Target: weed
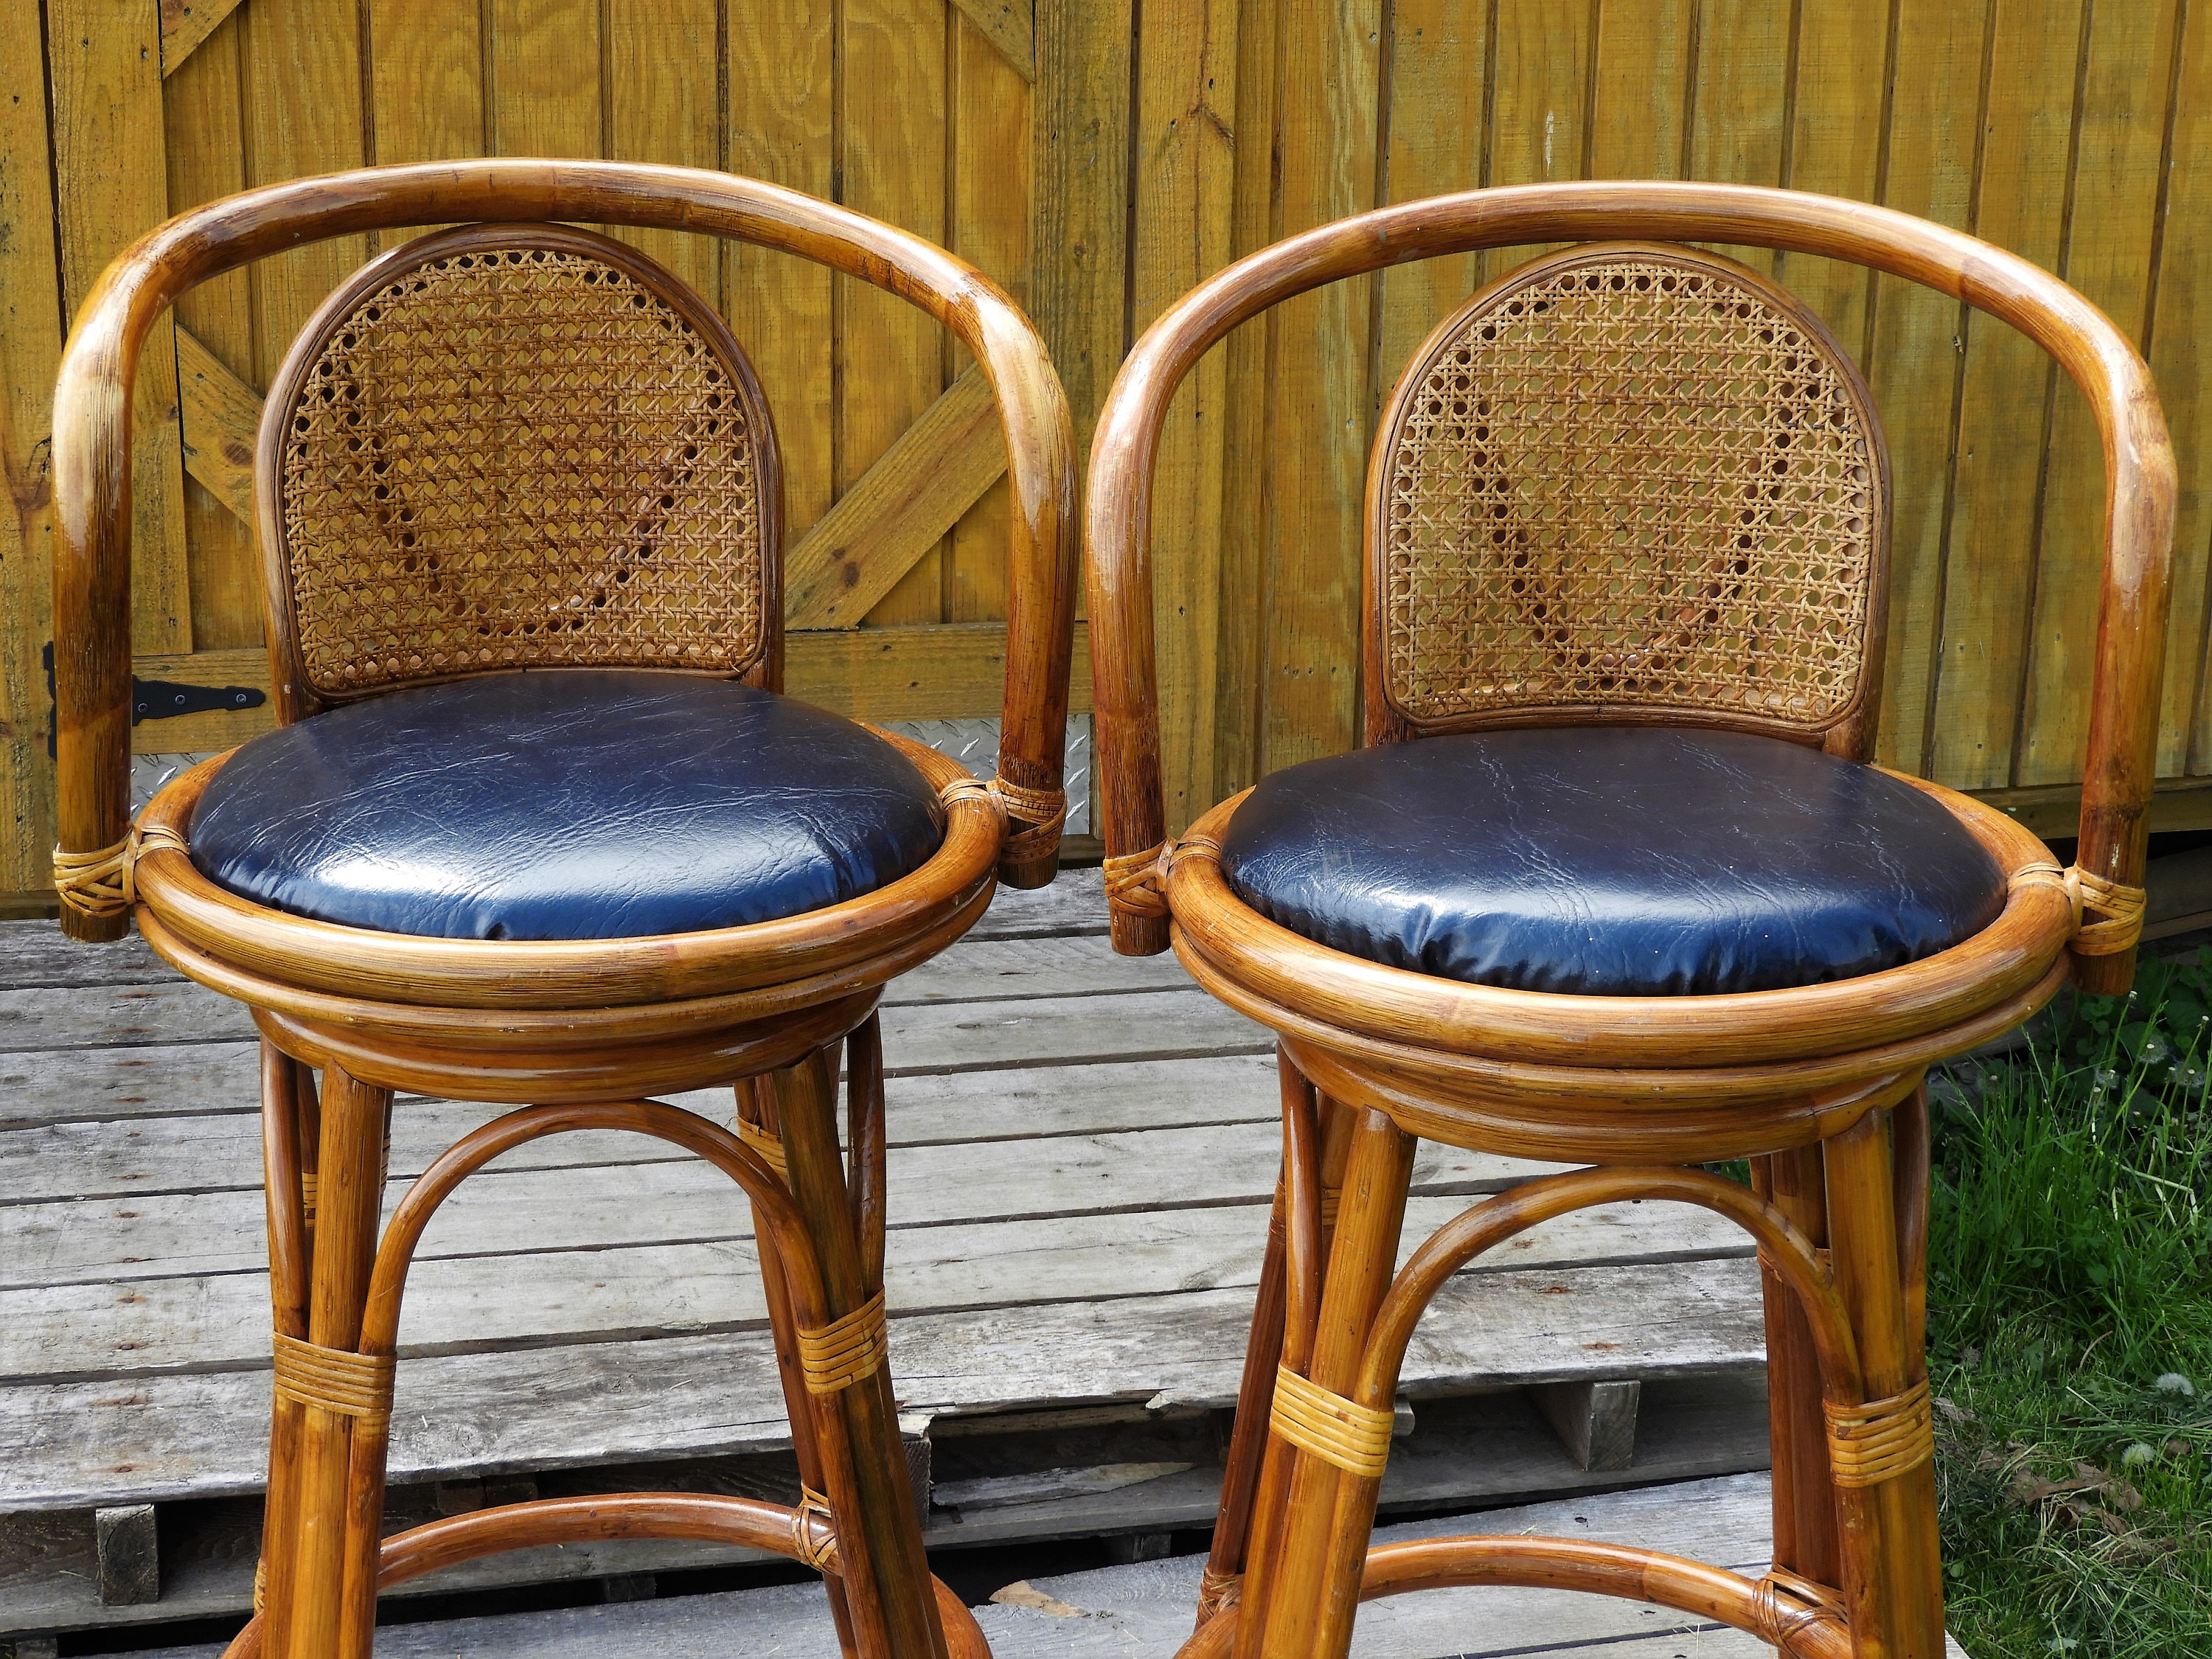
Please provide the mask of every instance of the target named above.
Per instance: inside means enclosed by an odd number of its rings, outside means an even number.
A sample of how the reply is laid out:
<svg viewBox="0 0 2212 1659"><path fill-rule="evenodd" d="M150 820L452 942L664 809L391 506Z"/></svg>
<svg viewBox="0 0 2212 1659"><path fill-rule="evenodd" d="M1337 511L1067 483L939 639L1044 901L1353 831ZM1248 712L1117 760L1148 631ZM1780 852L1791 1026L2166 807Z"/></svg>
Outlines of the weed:
<svg viewBox="0 0 2212 1659"><path fill-rule="evenodd" d="M1939 1076L1931 1090L1936 1152L1930 1261L1930 1372L1937 1404L1938 1474L1952 1631L1974 1658L2158 1659L2212 1652L2212 1118L2206 1081L2212 1038L2212 950L2181 964L2145 960L2130 997L2079 1000L2069 1016L2006 1060Z"/></svg>

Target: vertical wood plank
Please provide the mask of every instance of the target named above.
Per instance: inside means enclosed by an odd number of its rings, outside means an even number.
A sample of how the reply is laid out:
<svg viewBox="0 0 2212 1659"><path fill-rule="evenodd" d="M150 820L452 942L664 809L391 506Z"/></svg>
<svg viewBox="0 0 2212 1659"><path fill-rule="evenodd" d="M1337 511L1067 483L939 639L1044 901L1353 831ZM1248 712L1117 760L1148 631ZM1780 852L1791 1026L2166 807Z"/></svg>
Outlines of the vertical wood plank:
<svg viewBox="0 0 2212 1659"><path fill-rule="evenodd" d="M252 0L242 8L249 183L261 185L362 165L366 154L357 13L350 7L334 15L325 0ZM363 238L348 237L319 242L258 262L250 268L255 319L255 383L266 386L313 309L338 281L360 264L368 251Z"/></svg>
<svg viewBox="0 0 2212 1659"><path fill-rule="evenodd" d="M489 153L485 130L484 48L482 11L477 5L439 3L439 0L368 0L375 160L380 164L398 164L478 156ZM388 234L387 242L418 233Z"/></svg>
<svg viewBox="0 0 2212 1659"><path fill-rule="evenodd" d="M951 24L952 175L951 246L1026 305L1030 266L1030 84L964 13L955 13ZM1007 545L1011 531L1008 484L1001 479L964 515L950 536L945 591L946 620L957 622L1002 619L1007 613ZM953 372L964 368L968 354L957 348Z"/></svg>
<svg viewBox="0 0 2212 1659"><path fill-rule="evenodd" d="M1673 179L1680 175L1684 155L1684 122L1692 65L1692 47L1696 31L1698 0L1607 0L1599 14L1595 40L1591 120L1591 177L1601 179Z"/></svg>
<svg viewBox="0 0 2212 1659"><path fill-rule="evenodd" d="M842 201L854 209L941 244L945 238L945 30L949 17L945 0L844 0L841 11L843 97L840 112ZM945 386L942 333L936 324L911 305L855 278L839 276L837 489L848 489L933 402ZM865 619L876 625L938 622L943 616L942 546L922 557Z"/></svg>
<svg viewBox="0 0 2212 1659"><path fill-rule="evenodd" d="M1942 647L1928 769L1937 781L1964 789L2009 785L2021 702L2046 424L2057 371L2040 349L2000 323L1970 316L1942 624ZM2051 270L2060 264L2075 80L2081 33L2081 0L1996 0L1974 230L1980 236Z"/></svg>
<svg viewBox="0 0 2212 1659"><path fill-rule="evenodd" d="M1870 202L1878 195L1885 111L1884 84L1889 24L1887 9L1856 0L1801 0L1787 172L1783 182L1790 188ZM1862 265L1805 255L1776 257L1774 275L1820 314L1863 368L1874 273ZM1955 9L1947 21L1955 33L1963 20ZM1954 99L1974 83L1967 81L1950 88Z"/></svg>
<svg viewBox="0 0 2212 1659"><path fill-rule="evenodd" d="M1967 324L1966 307L1948 296L1899 277L1878 278L1869 373L1890 443L1893 488L1889 626L1875 756L1884 764L1917 774L1928 767L1927 735L1940 642L1948 511ZM1900 10L1884 204L1960 229L1970 228L1982 66L1989 45L1980 24L1962 27L1954 15L1925 5Z"/></svg>
<svg viewBox="0 0 2212 1659"><path fill-rule="evenodd" d="M608 156L614 159L714 169L722 167L720 64L717 0L606 0ZM718 239L673 231L621 228L611 233L665 265L714 305L720 304L720 254Z"/></svg>
<svg viewBox="0 0 2212 1659"><path fill-rule="evenodd" d="M0 895L51 890L49 850L55 843L54 777L46 750L52 720L40 649L52 636L49 432L52 396L62 342L62 300L51 228L54 216L45 61L36 7L0 6L0 225L11 228L0 240L0 454L11 509L0 522Z"/></svg>
<svg viewBox="0 0 2212 1659"><path fill-rule="evenodd" d="M1367 277L1334 283L1280 306L1279 346L1270 392L1275 404L1261 766L1266 771L1351 748L1356 741L1360 533L1358 513L1372 417L1366 380L1374 281ZM1283 232L1291 234L1374 204L1382 9L1381 0L1290 5L1283 18L1285 74L1282 94Z"/></svg>
<svg viewBox="0 0 2212 1659"><path fill-rule="evenodd" d="M1273 402L1267 390L1280 328L1273 311L1233 331L1225 343L1224 472L1219 548L1220 580L1214 727L1215 774L1212 793L1218 799L1254 783L1259 774L1261 691L1264 656L1267 505L1273 474ZM1233 127L1237 136L1231 222L1232 256L1241 258L1277 238L1281 224L1279 103L1283 75L1281 20L1285 0L1243 0L1237 24L1237 77Z"/></svg>
<svg viewBox="0 0 2212 1659"><path fill-rule="evenodd" d="M234 11L165 79L167 204L176 212L234 193L245 187L241 52L242 19ZM195 650L250 647L262 643L264 632L260 579L251 528L195 478L184 480L184 507ZM186 292L176 305L176 319L231 372L251 381L254 368L250 279L246 270L230 270ZM187 421L181 439L190 447L220 441L212 434L194 432Z"/></svg>
<svg viewBox="0 0 2212 1659"><path fill-rule="evenodd" d="M782 451L787 546L827 510L833 499L833 420L832 276L827 268L795 257L730 242L722 255L726 315L760 376ZM734 172L828 198L833 194L833 41L830 7L787 5L783 0L732 0L727 39L729 167Z"/></svg>
<svg viewBox="0 0 2212 1659"><path fill-rule="evenodd" d="M1489 185L1504 185L1572 179L1580 173L1590 60L1590 18L1588 6L1551 0L1497 0ZM1534 248L1491 250L1477 260L1481 281L1495 277L1544 250Z"/></svg>
<svg viewBox="0 0 2212 1659"><path fill-rule="evenodd" d="M1087 457L1097 413L1124 353L1132 26L1132 0L1041 0L1035 16L1037 67L1032 131L1035 263L1030 289L1032 310L1070 402L1079 455Z"/></svg>
<svg viewBox="0 0 2212 1659"><path fill-rule="evenodd" d="M1189 289L1230 262L1236 173L1237 0L1153 0L1146 7L1138 82L1133 311L1138 332ZM1153 555L1163 773L1170 833L1178 833L1212 803L1222 570L1219 549L1227 353L1215 349L1193 368L1170 407L1161 442L1153 490Z"/></svg>
<svg viewBox="0 0 2212 1659"><path fill-rule="evenodd" d="M601 8L599 0L489 0L490 34L487 60L490 77L489 121L492 154L514 156L596 156L601 154L603 136Z"/></svg>
<svg viewBox="0 0 2212 1659"><path fill-rule="evenodd" d="M2212 172L2192 159L2212 155L2212 4L2191 3L2180 41L2169 185L2152 336L2151 362L2171 428L2180 475L2174 553L2174 598L2161 717L2159 767L2161 775L2212 773L2212 714L2208 714L2206 659L2212 594L2208 594L2208 542L2212 542L2212 423L2206 420L2212 398Z"/></svg>
<svg viewBox="0 0 2212 1659"><path fill-rule="evenodd" d="M1488 45L1488 7L1455 0L1400 0L1391 9L1391 81L1387 173L1389 200L1401 203L1483 185L1485 92ZM1478 256L1459 255L1427 259L1387 271L1381 277L1383 313L1379 360L1384 386L1393 383L1431 329L1474 290Z"/></svg>
<svg viewBox="0 0 2212 1659"><path fill-rule="evenodd" d="M1786 125L1784 112L1788 79L1792 7L1772 0L1702 0L1692 117L1690 124L1688 177L1702 180L1771 186L1782 183ZM1775 257L1765 248L1730 247L1725 252L1755 270L1771 274Z"/></svg>
<svg viewBox="0 0 2212 1659"><path fill-rule="evenodd" d="M2140 343L2144 336L2176 19L2176 0L2143 0L2131 5L2094 9L2077 133L2071 217L2063 275ZM2100 441L2086 400L2062 375L2050 447L2022 720L2014 781L2022 787L2069 781L2082 776L2102 562L2106 496Z"/></svg>
<svg viewBox="0 0 2212 1659"><path fill-rule="evenodd" d="M52 0L48 11L52 139L64 301L71 316L112 257L167 216L158 9L153 3L114 4L106 0ZM190 580L185 552L181 436L173 325L162 318L148 334L137 368L132 462L132 648L137 653L182 653L192 649Z"/></svg>

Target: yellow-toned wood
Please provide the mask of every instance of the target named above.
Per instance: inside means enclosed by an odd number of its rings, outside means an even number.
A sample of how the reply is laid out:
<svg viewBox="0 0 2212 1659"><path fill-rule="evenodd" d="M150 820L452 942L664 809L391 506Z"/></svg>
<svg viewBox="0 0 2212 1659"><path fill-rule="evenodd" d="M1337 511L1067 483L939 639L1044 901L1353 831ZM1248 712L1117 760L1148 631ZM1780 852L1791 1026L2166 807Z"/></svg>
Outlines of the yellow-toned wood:
<svg viewBox="0 0 2212 1659"><path fill-rule="evenodd" d="M1031 262L1030 189L1031 93L1030 81L965 15L948 33L952 113L951 248L1004 286L1018 304L1026 305ZM945 619L955 623L998 619L1006 615L1009 501L1004 483L989 488L951 530L945 586ZM953 368L964 368L965 354L954 346L951 354Z"/></svg>
<svg viewBox="0 0 2212 1659"><path fill-rule="evenodd" d="M479 7L439 4L437 0L368 0L377 162L386 165L487 154L483 13ZM420 233L404 231L385 238L388 246Z"/></svg>
<svg viewBox="0 0 2212 1659"><path fill-rule="evenodd" d="M1865 200L1877 198L1882 151L1884 82L1890 18L1887 9L1856 0L1800 0L1786 175L1788 187ZM1867 322L1875 273L1846 263L1800 256L1776 259L1774 275L1825 320L1863 369Z"/></svg>
<svg viewBox="0 0 2212 1659"><path fill-rule="evenodd" d="M1392 38L1387 169L1389 200L1407 201L1483 185L1483 115L1488 45L1488 9L1448 0L1401 0L1389 13ZM1379 370L1384 386L1392 383L1435 324L1475 290L1478 255L1420 261L1382 274Z"/></svg>
<svg viewBox="0 0 2212 1659"><path fill-rule="evenodd" d="M487 135L490 154L516 156L589 156L601 154L604 132L601 93L602 9L598 0L491 0L486 13L489 28L487 62L491 129Z"/></svg>
<svg viewBox="0 0 2212 1659"><path fill-rule="evenodd" d="M2212 772L2212 723L2205 715L2208 593L2208 539L2212 539L2212 429L2206 419L2212 398L2212 170L2191 166L2171 173L2151 336L2150 360L2167 410L2181 473L2176 531L2176 567L2166 692L2161 708L2160 765L2161 775ZM2172 116L2173 154L2193 156L2212 154L2212 6L2190 9L2181 38Z"/></svg>
<svg viewBox="0 0 2212 1659"><path fill-rule="evenodd" d="M1559 181L1581 176L1590 53L1590 9L1540 0L1499 0L1494 9L1497 33L1489 96L1492 112L1486 185L1513 185ZM1489 250L1475 259L1479 281L1496 277L1540 249Z"/></svg>
<svg viewBox="0 0 2212 1659"><path fill-rule="evenodd" d="M1641 0L1641 3L1603 5L1599 11L1594 52L1589 176L1596 179L1678 178L1685 165L1685 122L1696 67L1691 50L1697 33L1698 0Z"/></svg>
<svg viewBox="0 0 2212 1659"><path fill-rule="evenodd" d="M176 330L185 461L191 475L250 538L253 514L253 443L263 405L260 395L223 363L192 332L180 326ZM258 605L258 582L250 567L243 574ZM196 560L205 556L205 542L194 549Z"/></svg>
<svg viewBox="0 0 2212 1659"><path fill-rule="evenodd" d="M718 0L607 0L605 9L607 80L605 89L608 156L615 159L720 168L724 145L717 76L708 70L719 61ZM667 231L635 230L615 233L672 271L717 307L720 303L720 245L713 239Z"/></svg>
<svg viewBox="0 0 2212 1659"><path fill-rule="evenodd" d="M2140 343L2147 324L2178 0L2139 0L2124 9L2095 7L2081 88L2072 184L2074 205L2062 274ZM2094 557L2105 512L2099 442L2092 411L2070 388L2061 388L2050 438L2051 470L2041 514L2032 627L2013 782L2023 787L2079 777L2088 725L2100 573ZM2180 166L2195 172L2197 158L2183 157ZM2097 195L2094 203L2082 199L2085 184Z"/></svg>
<svg viewBox="0 0 2212 1659"><path fill-rule="evenodd" d="M1263 772L1347 748L1355 741L1359 534L1356 518L1344 506L1358 499L1373 418L1369 344L1376 283L1370 278L1340 283L1290 301L1282 307L1271 395L1275 404L1261 760ZM1382 16L1381 0L1331 0L1330 4L1291 4L1282 17L1282 231L1301 231L1373 205Z"/></svg>
<svg viewBox="0 0 2212 1659"><path fill-rule="evenodd" d="M0 6L0 222L18 233L0 238L0 473L4 473L9 509L0 519L0 892L52 898L49 853L55 838L53 773L46 751L52 722L41 650L51 638L51 502L46 440L52 391L60 352L62 311L51 239L23 232L53 222L46 91L38 9Z"/></svg>
<svg viewBox="0 0 2212 1659"><path fill-rule="evenodd" d="M236 9L242 0L160 0L160 22L161 42L161 73L165 77L174 74Z"/></svg>
<svg viewBox="0 0 2212 1659"><path fill-rule="evenodd" d="M952 0L956 9L982 40L986 40L1024 81L1034 81L1036 75L1033 12L1036 0Z"/></svg>
<svg viewBox="0 0 2212 1659"><path fill-rule="evenodd" d="M1960 302L1899 277L1878 277L1873 343L1866 367L1888 435L1894 484L1890 616L1876 751L1883 764L1923 773L1939 645L1954 437L1969 310ZM1988 42L1978 21L1967 26L1936 10L1916 6L1899 12L1884 204L1962 230L1970 225L1978 105L1958 95L1962 86L1978 86Z"/></svg>
<svg viewBox="0 0 2212 1659"><path fill-rule="evenodd" d="M786 602L787 625L793 629L858 627L915 569L934 556L945 534L1005 471L1006 456L997 412L981 371L971 368L928 407L790 550L787 556Z"/></svg>
<svg viewBox="0 0 2212 1659"><path fill-rule="evenodd" d="M1133 177L1133 315L1138 331L1191 287L1229 263L1236 161L1233 122L1237 100L1236 0L1155 0L1144 11ZM1212 800L1219 622L1221 514L1227 362L1215 352L1194 370L1170 407L1154 485L1157 602L1167 620L1156 646L1169 693L1163 704L1162 760L1170 827L1182 828Z"/></svg>
<svg viewBox="0 0 2212 1659"><path fill-rule="evenodd" d="M1793 7L1773 4L1771 0L1704 0L1699 10L1698 44L1685 178L1759 185L1783 184L1785 127L1782 116L1788 80ZM1729 247L1728 252L1764 274L1772 271L1774 257L1768 250Z"/></svg>
<svg viewBox="0 0 2212 1659"><path fill-rule="evenodd" d="M946 27L951 20L944 0L848 0L840 9L843 91L841 113L843 199L847 205L938 242L945 239ZM853 277L839 276L841 387L836 466L839 495L850 491L937 399L945 385L943 343L939 330L910 307ZM878 625L910 624L940 621L943 609L942 550L934 546L924 551L866 615Z"/></svg>
<svg viewBox="0 0 2212 1659"><path fill-rule="evenodd" d="M252 92L246 100L247 184L262 185L361 165L365 160L358 13L350 7L335 14L326 0L253 0L243 8L245 77ZM267 386L292 341L324 296L368 255L367 239L351 235L316 243L254 265L250 272L254 309L254 383Z"/></svg>
<svg viewBox="0 0 2212 1659"><path fill-rule="evenodd" d="M1966 323L1967 358L1954 465L1933 740L1923 768L1940 781L1963 789L2010 786L2029 623L2039 479L2057 371L2030 342L1984 317ZM2001 0L1994 9L1980 178L1972 228L1978 235L2050 270L2060 264L2075 84L2081 28L2081 0Z"/></svg>
<svg viewBox="0 0 2212 1659"><path fill-rule="evenodd" d="M153 6L118 6L99 0L57 0L47 9L52 158L64 306L73 314L108 261L142 232L167 216L157 13ZM171 329L161 325L149 335L137 383L132 467L133 647L143 651L184 651L192 646L190 583L185 561L183 482Z"/></svg>
<svg viewBox="0 0 2212 1659"><path fill-rule="evenodd" d="M248 277L243 271L228 273L184 296L175 309L182 441L185 470L185 524L195 649L257 644L264 630L259 580L250 525L250 472L245 475L244 512L230 493L239 476L211 447L232 435L210 431L204 410L195 411L196 378L210 362L234 380L253 368L252 315ZM241 44L244 20L234 10L181 65L164 56L168 204L175 211L232 194L245 186ZM173 52L173 36L165 38L165 55ZM251 428L241 453L251 456Z"/></svg>
<svg viewBox="0 0 2212 1659"><path fill-rule="evenodd" d="M983 623L799 633L787 636L786 689L788 694L834 712L871 721L992 718L997 714L1006 673L1004 623ZM132 732L132 751L144 755L220 751L275 727L274 704L244 710L204 712L142 723ZM133 665L139 678L214 687L242 686L269 691L268 653L254 647L140 658ZM1091 708L1086 628L1077 624L1069 707L1079 714ZM33 699L43 719L43 679Z"/></svg>
<svg viewBox="0 0 2212 1659"><path fill-rule="evenodd" d="M1222 592L1229 594L1261 592L1267 560L1267 504L1273 475L1270 442L1274 411L1267 386L1280 330L1272 312L1225 342L1227 401L1220 556ZM1285 67L1281 52L1281 6L1268 0L1253 0L1241 8L1237 31L1238 74L1233 127L1237 135L1231 229L1232 252L1240 258L1256 251L1280 234L1281 198L1273 184L1279 152L1279 95ZM1221 614L1216 657L1215 799L1250 786L1259 777L1261 641L1250 609L1231 607Z"/></svg>
<svg viewBox="0 0 2212 1659"><path fill-rule="evenodd" d="M732 245L725 252L726 314L761 379L782 448L787 532L802 532L828 510L833 499L833 272L762 248ZM730 100L727 151L731 171L829 198L833 195L833 8L792 6L781 0L732 0L727 40L729 85L744 92Z"/></svg>

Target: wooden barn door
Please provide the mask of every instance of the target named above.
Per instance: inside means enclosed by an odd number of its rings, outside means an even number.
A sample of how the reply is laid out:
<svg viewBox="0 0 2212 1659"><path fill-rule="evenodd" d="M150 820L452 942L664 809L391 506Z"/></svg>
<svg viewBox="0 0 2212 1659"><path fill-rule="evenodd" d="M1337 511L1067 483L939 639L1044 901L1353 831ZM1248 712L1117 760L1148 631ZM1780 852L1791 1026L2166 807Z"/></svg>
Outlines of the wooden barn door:
<svg viewBox="0 0 2212 1659"><path fill-rule="evenodd" d="M0 544L0 900L19 909L46 901L52 826L46 431L64 325L114 253L172 213L256 185L359 166L487 155L602 156L726 169L836 199L955 249L1024 299L1030 285L1033 32L1028 5L977 0L48 0L0 5L0 445L15 509ZM623 232L719 305L761 371L785 451L791 690L819 702L880 719L971 719L997 714L1006 599L1004 456L989 399L960 348L913 307L803 261L678 234ZM134 670L143 683L135 750L161 755L224 749L269 724L260 590L251 523L251 456L261 395L292 338L324 294L380 247L372 237L333 240L233 272L189 294L153 337L141 364L134 471ZM1088 667L1078 658L1078 708L1088 708Z"/></svg>

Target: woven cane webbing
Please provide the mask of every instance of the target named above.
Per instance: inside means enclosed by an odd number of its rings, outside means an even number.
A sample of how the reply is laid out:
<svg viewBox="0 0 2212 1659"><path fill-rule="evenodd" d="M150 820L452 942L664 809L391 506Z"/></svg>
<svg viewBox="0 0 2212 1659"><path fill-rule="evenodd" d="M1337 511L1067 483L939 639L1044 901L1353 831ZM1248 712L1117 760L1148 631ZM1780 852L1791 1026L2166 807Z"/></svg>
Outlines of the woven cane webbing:
<svg viewBox="0 0 2212 1659"><path fill-rule="evenodd" d="M1538 261L1477 297L1437 330L1401 380L1372 477L1383 685L1391 706L1414 722L1461 721L1511 709L1595 705L1697 712L1818 731L1855 707L1865 667L1867 615L1886 514L1878 427L1846 360L1805 313L1738 266L1687 249L1613 246L1577 250Z"/></svg>
<svg viewBox="0 0 2212 1659"><path fill-rule="evenodd" d="M666 667L737 674L750 665L763 647L763 483L775 477L767 426L748 410L742 359L708 316L688 315L665 294L677 281L617 245L575 232L522 226L493 246L479 227L426 238L396 254L389 276L354 296L343 289L310 326L287 406L279 410L277 525L306 678L317 695L337 698L456 673L545 665Z"/></svg>

